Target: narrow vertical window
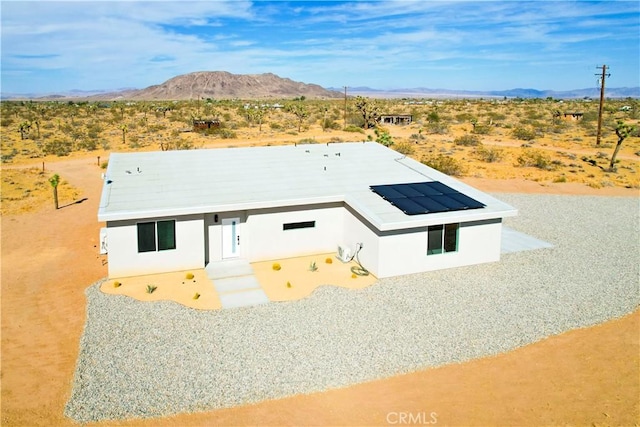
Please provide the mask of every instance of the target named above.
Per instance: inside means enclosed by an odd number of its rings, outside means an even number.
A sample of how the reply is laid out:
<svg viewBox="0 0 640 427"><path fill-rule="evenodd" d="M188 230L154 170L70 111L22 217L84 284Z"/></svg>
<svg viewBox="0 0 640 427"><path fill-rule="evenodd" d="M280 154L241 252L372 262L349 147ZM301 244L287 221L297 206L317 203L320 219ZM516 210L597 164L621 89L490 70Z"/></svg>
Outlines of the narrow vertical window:
<svg viewBox="0 0 640 427"><path fill-rule="evenodd" d="M443 228L441 224L436 226L428 226L428 243L427 254L429 255L442 253L443 245L442 247L443 232Z"/></svg>
<svg viewBox="0 0 640 427"><path fill-rule="evenodd" d="M454 252L458 250L458 236L459 224L446 224L444 227L444 252Z"/></svg>
<svg viewBox="0 0 640 427"><path fill-rule="evenodd" d="M147 252L156 251L156 240L155 229L156 225L155 222L149 222L147 223L138 223L137 226L138 248L138 252Z"/></svg>
<svg viewBox="0 0 640 427"><path fill-rule="evenodd" d="M168 221L158 221L157 224L158 246L158 251L174 249L176 248L175 237L175 220L170 220Z"/></svg>

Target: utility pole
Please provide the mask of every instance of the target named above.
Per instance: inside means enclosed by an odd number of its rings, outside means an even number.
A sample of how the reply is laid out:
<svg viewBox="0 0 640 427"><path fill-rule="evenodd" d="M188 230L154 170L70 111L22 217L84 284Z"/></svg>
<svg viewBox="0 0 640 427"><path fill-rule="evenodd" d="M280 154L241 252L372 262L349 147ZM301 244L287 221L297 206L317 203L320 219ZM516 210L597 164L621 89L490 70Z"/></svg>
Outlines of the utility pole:
<svg viewBox="0 0 640 427"><path fill-rule="evenodd" d="M605 65L597 68L602 70L601 74L599 73L595 75L599 77L601 86L600 88L600 92L599 109L597 130L596 145L600 145L601 137L602 118L604 101L605 83L605 78L611 75L605 71L609 68Z"/></svg>
<svg viewBox="0 0 640 427"><path fill-rule="evenodd" d="M344 88L344 129L346 129L347 125L347 86L343 86Z"/></svg>

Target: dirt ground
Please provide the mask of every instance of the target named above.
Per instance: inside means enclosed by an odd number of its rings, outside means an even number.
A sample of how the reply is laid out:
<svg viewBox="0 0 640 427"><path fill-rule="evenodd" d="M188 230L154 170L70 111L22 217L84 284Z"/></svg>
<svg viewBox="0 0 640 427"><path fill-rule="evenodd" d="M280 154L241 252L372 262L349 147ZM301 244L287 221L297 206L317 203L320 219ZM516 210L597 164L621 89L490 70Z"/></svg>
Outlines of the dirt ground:
<svg viewBox="0 0 640 427"><path fill-rule="evenodd" d="M630 316L591 328L569 332L499 356L414 373L337 390L199 414L186 414L164 419L138 420L101 425L357 425L412 424L465 425L633 425L640 423L638 397L640 393L640 310ZM54 426L75 424L63 415L64 406L69 397L86 311L85 288L107 275L106 258L98 254L99 223L96 218L101 185L101 170L94 157L73 157L69 159L46 163L47 175L57 173L67 181L77 203L64 202L61 209L55 210L51 201L34 209L2 215L2 295L2 364L1 425L6 426ZM487 191L566 193L638 196L638 190L617 187L593 188L582 185L542 184L521 179L503 180L468 178L467 182Z"/></svg>

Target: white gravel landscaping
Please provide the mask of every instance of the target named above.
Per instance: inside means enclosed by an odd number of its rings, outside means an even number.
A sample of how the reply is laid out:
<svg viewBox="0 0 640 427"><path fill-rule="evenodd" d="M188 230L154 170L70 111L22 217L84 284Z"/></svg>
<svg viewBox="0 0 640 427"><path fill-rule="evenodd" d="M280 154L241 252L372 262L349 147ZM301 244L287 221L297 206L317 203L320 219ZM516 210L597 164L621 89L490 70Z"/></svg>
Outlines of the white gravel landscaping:
<svg viewBox="0 0 640 427"><path fill-rule="evenodd" d="M127 297L102 294L97 283L87 288L88 309L71 396L64 414L79 422L162 416L185 412L204 411L344 386L436 366L463 361L504 352L568 330L594 325L633 312L639 305L640 214L638 198L498 194L498 198L518 208L520 216L506 220L505 225L555 245L551 248L502 255L501 262L385 279L364 290L350 291L334 287L323 287L305 300L243 308L203 312L169 302L140 302Z"/></svg>

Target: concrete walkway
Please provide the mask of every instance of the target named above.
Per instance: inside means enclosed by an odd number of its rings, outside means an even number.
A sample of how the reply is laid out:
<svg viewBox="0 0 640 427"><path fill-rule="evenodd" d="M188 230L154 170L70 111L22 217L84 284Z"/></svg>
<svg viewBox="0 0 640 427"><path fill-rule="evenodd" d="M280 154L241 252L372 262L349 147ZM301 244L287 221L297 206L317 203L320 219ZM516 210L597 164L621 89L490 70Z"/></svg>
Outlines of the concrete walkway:
<svg viewBox="0 0 640 427"><path fill-rule="evenodd" d="M553 245L547 242L538 239L505 226L502 227L501 246L501 254L509 253L553 247Z"/></svg>
<svg viewBox="0 0 640 427"><path fill-rule="evenodd" d="M223 308L233 308L247 306L251 306L268 303L270 301L254 275L253 269L248 261L244 259L233 259L209 263L205 269L209 279L211 279L218 294Z"/></svg>

